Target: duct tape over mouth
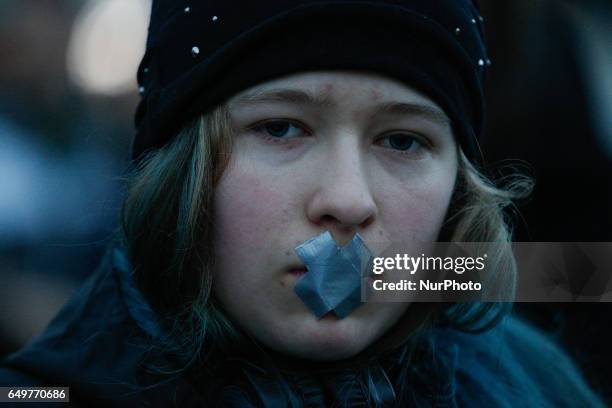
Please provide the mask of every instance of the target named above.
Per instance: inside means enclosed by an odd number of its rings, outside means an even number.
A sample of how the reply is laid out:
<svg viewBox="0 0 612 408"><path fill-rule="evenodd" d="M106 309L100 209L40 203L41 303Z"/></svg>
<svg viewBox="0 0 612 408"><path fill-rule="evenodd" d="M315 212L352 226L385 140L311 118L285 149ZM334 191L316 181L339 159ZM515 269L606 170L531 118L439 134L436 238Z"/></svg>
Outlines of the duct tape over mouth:
<svg viewBox="0 0 612 408"><path fill-rule="evenodd" d="M358 234L344 247L339 247L328 230L321 234L304 242L294 249L297 254L304 263L308 271L296 283L294 291L318 319L331 312L341 319L347 317L362 304L361 289L362 279L368 275L373 258L372 254Z"/></svg>

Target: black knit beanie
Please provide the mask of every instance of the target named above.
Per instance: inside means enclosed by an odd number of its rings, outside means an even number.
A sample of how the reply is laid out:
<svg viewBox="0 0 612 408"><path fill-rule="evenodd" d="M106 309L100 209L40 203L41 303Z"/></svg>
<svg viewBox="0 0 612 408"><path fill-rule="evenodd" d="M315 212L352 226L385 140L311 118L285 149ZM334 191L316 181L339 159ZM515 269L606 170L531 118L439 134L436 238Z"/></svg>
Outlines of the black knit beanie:
<svg viewBox="0 0 612 408"><path fill-rule="evenodd" d="M138 160L148 151L158 148L170 141L187 121L217 106L239 92L259 83L297 72L324 70L355 70L376 73L400 80L427 95L443 109L452 121L455 136L470 160L480 161L477 140L481 133L483 117L483 76L490 62L487 57L482 25L483 20L473 0L393 0L361 1L283 0L154 0L145 55L138 70L138 81L142 98L135 117L137 131L132 152L133 159Z"/></svg>

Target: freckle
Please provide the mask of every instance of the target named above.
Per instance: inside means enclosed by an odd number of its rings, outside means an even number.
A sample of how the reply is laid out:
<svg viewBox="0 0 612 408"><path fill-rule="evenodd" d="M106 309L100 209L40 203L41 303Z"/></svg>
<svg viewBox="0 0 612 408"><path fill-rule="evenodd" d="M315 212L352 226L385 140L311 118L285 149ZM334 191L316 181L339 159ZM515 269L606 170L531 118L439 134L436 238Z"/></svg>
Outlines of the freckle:
<svg viewBox="0 0 612 408"><path fill-rule="evenodd" d="M284 287L286 285L284 281L280 281L279 283L281 284L279 285Z"/></svg>
<svg viewBox="0 0 612 408"><path fill-rule="evenodd" d="M288 250L284 253L288 256L292 255L290 254L292 253Z"/></svg>
<svg viewBox="0 0 612 408"><path fill-rule="evenodd" d="M383 231L381 230L379 230L379 235L382 236L383 235Z"/></svg>
<svg viewBox="0 0 612 408"><path fill-rule="evenodd" d="M289 224L289 214L288 210L284 209L282 212L283 214L281 217L281 223L284 224Z"/></svg>

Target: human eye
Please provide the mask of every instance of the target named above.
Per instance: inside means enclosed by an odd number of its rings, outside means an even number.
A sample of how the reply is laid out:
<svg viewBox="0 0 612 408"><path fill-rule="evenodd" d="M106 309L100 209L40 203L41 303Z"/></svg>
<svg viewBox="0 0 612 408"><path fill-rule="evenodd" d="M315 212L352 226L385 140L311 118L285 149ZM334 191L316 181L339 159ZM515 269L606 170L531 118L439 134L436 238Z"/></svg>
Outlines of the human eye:
<svg viewBox="0 0 612 408"><path fill-rule="evenodd" d="M264 122L260 122L248 128L265 139L274 141L275 142L289 141L288 140L310 135L304 126L289 120L278 119L280 120L269 120Z"/></svg>
<svg viewBox="0 0 612 408"><path fill-rule="evenodd" d="M419 158L428 151L429 145L423 137L414 134L397 132L385 135L378 139L377 144L385 148L391 149L394 153L414 158Z"/></svg>

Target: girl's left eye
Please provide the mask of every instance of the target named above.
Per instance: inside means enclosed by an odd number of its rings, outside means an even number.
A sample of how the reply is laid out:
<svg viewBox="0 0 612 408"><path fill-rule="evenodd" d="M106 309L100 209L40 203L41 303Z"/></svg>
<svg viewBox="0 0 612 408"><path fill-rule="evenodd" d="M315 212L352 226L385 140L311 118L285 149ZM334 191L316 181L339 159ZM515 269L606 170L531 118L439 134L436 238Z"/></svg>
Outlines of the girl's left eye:
<svg viewBox="0 0 612 408"><path fill-rule="evenodd" d="M426 143L420 140L421 139L414 135L401 133L396 133L394 134L390 134L381 138L379 143L384 147L389 148L405 154L414 153L422 148L426 147Z"/></svg>
<svg viewBox="0 0 612 408"><path fill-rule="evenodd" d="M283 120L277 120L273 121L269 121L252 127L251 129L256 132L264 134L266 136L277 139L288 139L307 135L307 132L300 126L289 121Z"/></svg>

